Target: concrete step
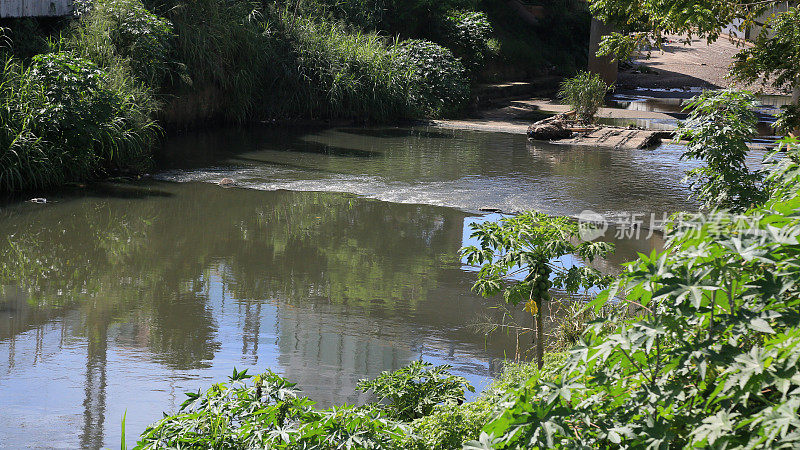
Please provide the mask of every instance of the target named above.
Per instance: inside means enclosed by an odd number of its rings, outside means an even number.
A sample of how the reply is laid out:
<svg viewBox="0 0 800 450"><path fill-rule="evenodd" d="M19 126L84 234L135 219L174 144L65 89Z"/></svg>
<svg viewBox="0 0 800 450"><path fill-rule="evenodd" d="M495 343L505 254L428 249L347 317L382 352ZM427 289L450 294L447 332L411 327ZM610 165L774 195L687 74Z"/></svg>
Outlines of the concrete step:
<svg viewBox="0 0 800 450"><path fill-rule="evenodd" d="M561 81L561 77L544 77L531 81L512 81L500 83L486 84L482 84L475 87L473 91L473 102L476 106L485 107L494 103L500 103L515 99L536 97L549 96L557 91L559 82Z"/></svg>
<svg viewBox="0 0 800 450"><path fill-rule="evenodd" d="M666 133L662 131L630 129L611 127L601 127L585 133L577 133L571 138L557 141L558 144L592 146L621 149L642 149L654 147L660 143L662 138L669 137L670 133Z"/></svg>

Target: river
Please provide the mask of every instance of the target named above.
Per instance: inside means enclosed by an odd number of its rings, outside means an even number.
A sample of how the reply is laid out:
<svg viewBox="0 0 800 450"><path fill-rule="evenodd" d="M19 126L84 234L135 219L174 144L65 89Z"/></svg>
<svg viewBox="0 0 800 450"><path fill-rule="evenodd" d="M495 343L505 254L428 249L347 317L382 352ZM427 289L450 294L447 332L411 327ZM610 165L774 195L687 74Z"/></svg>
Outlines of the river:
<svg viewBox="0 0 800 450"><path fill-rule="evenodd" d="M289 378L321 405L368 402L368 397L354 390L356 382L419 359L454 366L453 372L466 377L480 390L501 370L503 359L514 354L514 336L484 334L471 326L496 303L470 292L476 274L460 262L457 252L469 239L469 224L483 218L480 209L489 208L510 212L532 209L572 217L587 209L616 218L636 213L643 217L697 208L680 181L688 163L679 160L680 148L667 145L652 151L578 148L527 142L524 136L417 128L342 128L322 130L218 130L173 136L164 143L158 165L164 169L136 183L103 183L50 195L46 204L14 202L0 206L0 359L0 446L7 448L112 448L119 445L122 416L126 413L128 443L164 412L174 413L186 393L225 379L235 367L254 373L271 369ZM623 262L662 244L659 235L617 240L618 252L600 267L613 272ZM234 179L236 187L224 188L215 184L222 178Z"/></svg>

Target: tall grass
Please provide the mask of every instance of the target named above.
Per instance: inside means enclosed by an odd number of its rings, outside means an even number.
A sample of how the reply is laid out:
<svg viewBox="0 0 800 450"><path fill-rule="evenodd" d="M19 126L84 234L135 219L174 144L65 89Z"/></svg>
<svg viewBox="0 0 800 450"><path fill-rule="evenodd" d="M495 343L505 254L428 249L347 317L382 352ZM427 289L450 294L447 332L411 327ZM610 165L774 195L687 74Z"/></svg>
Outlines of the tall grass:
<svg viewBox="0 0 800 450"><path fill-rule="evenodd" d="M281 49L282 63L274 66L278 70L273 73L281 92L290 94L283 98L271 97L278 102L264 103L273 109L267 114L320 118L359 118L375 120L384 120L412 114L407 93L407 87L410 80L407 73L396 61L396 54L390 50L395 45L374 34L364 33L349 33L341 23L317 22L311 19L294 17L284 12L274 14L273 26L286 45Z"/></svg>
<svg viewBox="0 0 800 450"><path fill-rule="evenodd" d="M240 122L271 119L311 119L362 118L366 120L385 120L411 114L405 92L408 81L404 71L394 63L394 55L390 50L393 43L375 34L351 32L343 24L296 15L289 9L274 7L266 9L246 2L231 3L220 0L198 0L190 7L180 2L170 10L169 16L175 26L177 36L176 49L179 60L185 62L191 85L183 86L178 94L191 104L205 103L201 109L208 117L220 116L227 120Z"/></svg>
<svg viewBox="0 0 800 450"><path fill-rule="evenodd" d="M605 96L609 92L609 87L601 78L598 74L593 74L586 71L581 71L575 76L562 81L558 94L559 98L568 103L574 110L578 119L584 122L589 123L593 122L596 114L599 109L603 104Z"/></svg>
<svg viewBox="0 0 800 450"><path fill-rule="evenodd" d="M361 119L367 121L384 121L402 117L415 117L432 108L419 108L408 93L415 80L407 66L398 63L397 42L375 34L356 31L344 23L297 13L290 5L269 4L265 7L261 2L230 2L223 0L197 0L190 3L183 1L160 3L160 8L172 24L175 37L173 41L174 58L185 70L182 83L174 87L174 97L168 101L162 116L169 122L184 124L216 120L240 123L265 120L320 119Z"/></svg>
<svg viewBox="0 0 800 450"><path fill-rule="evenodd" d="M62 38L50 42L50 53L33 57L29 63L5 62L0 95L0 190L30 189L87 179L115 170L136 169L145 165L158 128L154 121L179 126L210 122L247 122L302 119L352 119L374 121L442 114L462 104L470 87L460 62L442 47L418 41L403 44L376 34L354 31L343 23L302 14L285 2L209 0L103 0L80 2L80 17Z"/></svg>
<svg viewBox="0 0 800 450"><path fill-rule="evenodd" d="M9 191L42 188L72 181L82 181L117 170L140 170L149 163L148 149L156 135L157 127L149 118L149 113L124 85L114 83L109 75L90 62L64 52L35 56L27 68L10 59L5 60L0 78L0 191Z"/></svg>

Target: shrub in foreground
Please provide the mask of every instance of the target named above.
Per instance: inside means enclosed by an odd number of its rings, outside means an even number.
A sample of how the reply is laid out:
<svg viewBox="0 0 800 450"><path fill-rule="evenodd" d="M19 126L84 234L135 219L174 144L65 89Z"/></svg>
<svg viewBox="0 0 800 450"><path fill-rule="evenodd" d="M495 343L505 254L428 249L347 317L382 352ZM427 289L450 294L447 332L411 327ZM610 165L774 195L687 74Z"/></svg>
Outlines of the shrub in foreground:
<svg viewBox="0 0 800 450"><path fill-rule="evenodd" d="M144 449L173 448L271 448L278 449L311 448L324 449L353 448L400 449L417 442L420 438L412 433L408 421L411 416L425 417L433 413L436 402L445 402L451 409L464 400L463 391L471 388L463 378L449 375L447 366L434 367L428 363L416 362L394 374L383 373L368 389L389 390L400 395L387 394L388 404L372 404L361 407L342 406L324 410L315 410L313 401L300 395L294 384L271 372L253 376L235 370L227 383L217 383L204 393L188 394L189 398L183 403L179 414L163 418L143 433L137 447ZM450 422L441 432L452 436L463 424ZM472 430L477 432L474 419Z"/></svg>
<svg viewBox="0 0 800 450"><path fill-rule="evenodd" d="M433 367L429 364L421 361L415 361L406 367L394 372L384 372L374 380L361 380L356 388L365 392L372 391L378 396L380 400L388 403L386 409L391 416L403 421L409 421L430 415L436 405L444 403L463 403L465 396L465 389L474 392L474 388L462 377L453 376L448 372L449 366Z"/></svg>
<svg viewBox="0 0 800 450"><path fill-rule="evenodd" d="M711 215L684 215L671 224L666 251L645 256L633 263L610 289L603 292L593 304L596 309L619 298L640 313L635 320L623 315L610 317L593 325L559 368L557 380L534 377L525 386L510 395L511 405L485 428L481 438L469 445L473 448L767 448L796 448L800 443L800 276L800 220L797 215L800 150L796 142L787 144L786 155L774 165L768 181L773 188L771 200L740 215L718 210ZM604 322L616 324L614 331L608 332Z"/></svg>

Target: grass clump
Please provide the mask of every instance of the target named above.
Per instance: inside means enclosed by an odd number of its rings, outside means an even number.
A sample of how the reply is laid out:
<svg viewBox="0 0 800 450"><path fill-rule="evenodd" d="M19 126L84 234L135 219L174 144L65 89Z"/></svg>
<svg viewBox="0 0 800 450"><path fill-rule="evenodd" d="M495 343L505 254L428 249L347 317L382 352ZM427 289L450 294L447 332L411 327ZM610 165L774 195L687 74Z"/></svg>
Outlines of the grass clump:
<svg viewBox="0 0 800 450"><path fill-rule="evenodd" d="M575 76L567 79L562 82L558 94L559 98L568 103L573 109L578 120L588 123L592 123L597 112L603 104L605 96L609 88L598 74L594 74L587 71L582 71Z"/></svg>
<svg viewBox="0 0 800 450"><path fill-rule="evenodd" d="M411 79L405 68L398 64L398 58L392 51L394 45L375 34L350 33L342 23L320 21L279 13L272 25L284 38L280 49L282 63L273 68L274 78L286 96L270 99L268 115L319 118L352 118L365 120L380 121L416 115L416 105L411 104L406 93Z"/></svg>

